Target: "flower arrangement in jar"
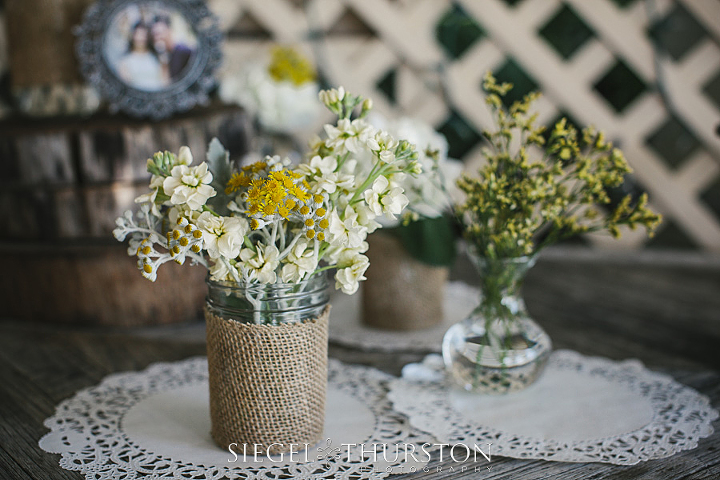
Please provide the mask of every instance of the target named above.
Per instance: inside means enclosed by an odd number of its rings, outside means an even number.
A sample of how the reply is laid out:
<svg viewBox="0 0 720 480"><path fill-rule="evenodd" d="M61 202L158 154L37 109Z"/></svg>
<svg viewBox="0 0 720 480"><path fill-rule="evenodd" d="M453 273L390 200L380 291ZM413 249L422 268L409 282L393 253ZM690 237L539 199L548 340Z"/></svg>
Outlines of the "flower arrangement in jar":
<svg viewBox="0 0 720 480"><path fill-rule="evenodd" d="M271 50L267 58L259 62L251 62L241 67L239 71L225 73L221 78L219 96L223 102L241 105L253 118L258 136L258 144L254 150L261 155L268 154L291 154L294 160L299 159L298 137L316 124L322 108L317 102L319 87L317 80L317 73L312 63L299 49L289 46L275 45Z"/></svg>
<svg viewBox="0 0 720 480"><path fill-rule="evenodd" d="M320 101L338 117L336 123L325 125L325 136L312 138L306 161L294 166L287 160L275 155L239 168L232 163L227 152L217 140L210 142L206 161L194 166L190 150L183 146L177 155L167 152L155 154L147 163L151 191L137 199L141 210L136 217L129 212L118 218L114 235L119 241L129 239L129 254L136 256L141 275L155 282L160 267L168 261L199 263L209 268L206 310L213 438L224 449L231 443L284 444L316 443L322 435L326 378L328 303L326 270L334 270L334 287L349 295L356 291L369 265L366 236L379 226L378 217L398 217L409 202L402 189L389 180L399 174L418 175L422 170L414 144L396 139L366 121L372 103L341 88L319 92ZM371 169L360 170L358 157L371 157ZM288 419L288 410L297 413Z"/></svg>

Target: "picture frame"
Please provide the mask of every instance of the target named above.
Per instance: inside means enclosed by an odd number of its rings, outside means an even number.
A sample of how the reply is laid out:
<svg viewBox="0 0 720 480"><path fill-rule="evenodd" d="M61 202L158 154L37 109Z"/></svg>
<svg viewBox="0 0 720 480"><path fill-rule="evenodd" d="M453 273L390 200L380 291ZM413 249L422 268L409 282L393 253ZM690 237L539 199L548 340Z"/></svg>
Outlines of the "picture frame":
<svg viewBox="0 0 720 480"><path fill-rule="evenodd" d="M76 51L82 75L110 105L110 111L114 113L121 111L135 117L148 117L154 120L166 118L175 113L186 111L199 104L208 104L208 95L216 83L214 74L222 61L221 45L223 36L217 19L210 11L203 0L97 0L85 12L82 24L76 28Z"/></svg>

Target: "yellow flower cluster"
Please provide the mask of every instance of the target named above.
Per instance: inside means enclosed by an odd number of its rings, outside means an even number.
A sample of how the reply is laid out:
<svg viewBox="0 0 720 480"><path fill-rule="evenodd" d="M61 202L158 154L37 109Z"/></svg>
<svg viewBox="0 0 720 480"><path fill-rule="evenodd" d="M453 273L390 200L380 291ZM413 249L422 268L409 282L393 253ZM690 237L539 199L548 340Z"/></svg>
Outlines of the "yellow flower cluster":
<svg viewBox="0 0 720 480"><path fill-rule="evenodd" d="M646 194L634 199L628 196L614 206L607 192L620 186L631 171L621 152L606 141L603 133L589 127L580 133L563 118L555 125L546 140L543 127L536 127L537 114L528 113L531 105L540 95L531 94L506 109L501 100L511 88L511 84L498 84L490 73L485 78L486 100L494 114L498 130L483 132L492 147L484 152L488 163L479 170L477 176L462 176L457 185L466 195L465 201L458 207L465 229L465 236L482 256L494 258L530 255L558 240L581 233L604 230L616 237L620 234L619 225L646 227L650 236L660 221L660 216L648 208ZM532 161L529 156L533 149L542 151L542 160ZM512 140L520 137L520 147L511 151ZM601 216L601 209L609 212Z"/></svg>
<svg viewBox="0 0 720 480"><path fill-rule="evenodd" d="M299 210L303 223L303 231L308 239L316 238L320 241L325 241L325 230L329 225L329 221L327 218L327 209L325 206L328 199L328 194L314 194Z"/></svg>
<svg viewBox="0 0 720 480"><path fill-rule="evenodd" d="M153 243L146 238L142 240L142 241L138 247L136 254L138 258L138 267L141 271L142 275L146 278L154 280L156 278L157 264L152 257L157 255L157 253L153 247Z"/></svg>
<svg viewBox="0 0 720 480"><path fill-rule="evenodd" d="M288 219L292 211L299 209L304 201L311 197L307 191L308 185L299 174L288 170L281 170L269 173L267 179L257 178L251 181L246 200L248 205L247 215L254 217L263 217L268 218L277 215L284 219Z"/></svg>
<svg viewBox="0 0 720 480"><path fill-rule="evenodd" d="M289 81L298 86L315 80L316 74L310 61L303 56L297 51L290 47L278 47L273 48L271 62L268 68L269 75L276 81Z"/></svg>
<svg viewBox="0 0 720 480"><path fill-rule="evenodd" d="M248 166L242 167L241 171L233 173L226 186L225 193L228 195L237 191L241 188L248 188L251 184L252 178L258 175L262 171L266 169L267 165L265 162L259 161Z"/></svg>

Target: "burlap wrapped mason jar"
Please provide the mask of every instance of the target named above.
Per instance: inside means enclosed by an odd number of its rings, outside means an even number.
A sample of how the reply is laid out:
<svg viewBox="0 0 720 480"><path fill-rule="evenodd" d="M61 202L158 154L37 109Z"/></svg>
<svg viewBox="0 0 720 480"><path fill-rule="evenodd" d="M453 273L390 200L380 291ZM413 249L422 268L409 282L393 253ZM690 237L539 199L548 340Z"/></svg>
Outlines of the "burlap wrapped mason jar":
<svg viewBox="0 0 720 480"><path fill-rule="evenodd" d="M407 253L398 239L391 235L380 232L376 232L368 236L369 249L366 254L370 260L370 267L365 274L367 279L362 286L362 320L364 324L377 328L389 330L406 331L425 329L438 325L443 322L443 303L445 286L449 273L449 268L427 265L413 258Z"/></svg>
<svg viewBox="0 0 720 480"><path fill-rule="evenodd" d="M207 347L209 374L211 429L212 438L224 450L235 442L241 452L244 443L251 448L257 443L271 454L302 450L305 444L312 446L320 441L323 434L327 380L327 356L329 301L327 277L322 273L298 284L242 284L208 281L208 294L205 310L207 325Z"/></svg>

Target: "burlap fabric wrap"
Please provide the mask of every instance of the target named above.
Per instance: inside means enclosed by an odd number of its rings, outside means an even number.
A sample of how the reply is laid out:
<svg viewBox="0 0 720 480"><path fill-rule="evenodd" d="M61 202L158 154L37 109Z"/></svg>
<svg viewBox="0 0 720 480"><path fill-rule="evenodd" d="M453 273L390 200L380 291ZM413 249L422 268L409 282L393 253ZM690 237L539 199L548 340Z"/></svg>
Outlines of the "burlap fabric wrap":
<svg viewBox="0 0 720 480"><path fill-rule="evenodd" d="M293 443L295 451L302 450L304 444L314 445L321 440L324 424L327 377L327 356L329 305L318 318L299 323L276 326L249 324L219 317L206 309L208 366L209 374L211 429L212 438L224 450L232 443L238 443L242 452L242 444L249 444L248 451L253 449L253 444L262 444L270 453L275 454L289 451Z"/></svg>
<svg viewBox="0 0 720 480"><path fill-rule="evenodd" d="M449 268L430 266L416 260L407 253L398 239L386 234L376 232L367 237L370 247L366 254L370 260L370 266L365 275L367 279L362 286L362 320L364 324L381 329L407 331L429 328L440 324L443 319L443 303L445 285L449 272Z"/></svg>

